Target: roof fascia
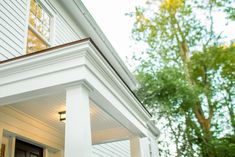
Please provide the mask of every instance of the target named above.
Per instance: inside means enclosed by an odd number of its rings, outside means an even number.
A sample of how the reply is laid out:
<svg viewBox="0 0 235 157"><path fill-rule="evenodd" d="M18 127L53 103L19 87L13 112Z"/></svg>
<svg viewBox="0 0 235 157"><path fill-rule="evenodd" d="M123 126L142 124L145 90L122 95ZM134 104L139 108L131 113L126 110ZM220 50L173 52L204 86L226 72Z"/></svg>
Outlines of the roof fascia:
<svg viewBox="0 0 235 157"><path fill-rule="evenodd" d="M72 16L75 21L81 28L87 36L92 38L98 47L100 48L104 55L109 61L115 69L120 75L128 86L133 90L137 89L138 82L137 81L133 75L128 69L115 50L112 45L104 34L87 9L81 1L81 0L66 1L60 0L59 1L65 8L68 13Z"/></svg>

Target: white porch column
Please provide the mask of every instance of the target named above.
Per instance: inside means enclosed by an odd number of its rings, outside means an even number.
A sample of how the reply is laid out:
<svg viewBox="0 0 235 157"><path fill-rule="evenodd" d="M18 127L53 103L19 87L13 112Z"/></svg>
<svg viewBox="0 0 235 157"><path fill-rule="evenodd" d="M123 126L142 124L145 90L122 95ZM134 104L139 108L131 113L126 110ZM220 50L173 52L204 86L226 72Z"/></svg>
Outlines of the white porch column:
<svg viewBox="0 0 235 157"><path fill-rule="evenodd" d="M141 149L140 138L138 137L132 137L130 140L130 145L131 157L143 157L141 154Z"/></svg>
<svg viewBox="0 0 235 157"><path fill-rule="evenodd" d="M153 138L150 138L151 146L151 157L158 157L159 156L159 152L158 148L157 139Z"/></svg>
<svg viewBox="0 0 235 157"><path fill-rule="evenodd" d="M84 84L80 84L72 87L69 87L66 92L66 115L65 136L65 157L91 157L92 155L92 149L91 128L90 116L89 105L89 88Z"/></svg>
<svg viewBox="0 0 235 157"><path fill-rule="evenodd" d="M48 148L44 148L43 151L43 157L49 157L48 152Z"/></svg>
<svg viewBox="0 0 235 157"><path fill-rule="evenodd" d="M9 157L14 157L15 153L15 148L16 140L15 136L11 136L9 139Z"/></svg>
<svg viewBox="0 0 235 157"><path fill-rule="evenodd" d="M136 136L137 137L132 137L130 140L130 147L131 153L131 157L158 157L152 153L151 147L151 143L148 137L141 138Z"/></svg>

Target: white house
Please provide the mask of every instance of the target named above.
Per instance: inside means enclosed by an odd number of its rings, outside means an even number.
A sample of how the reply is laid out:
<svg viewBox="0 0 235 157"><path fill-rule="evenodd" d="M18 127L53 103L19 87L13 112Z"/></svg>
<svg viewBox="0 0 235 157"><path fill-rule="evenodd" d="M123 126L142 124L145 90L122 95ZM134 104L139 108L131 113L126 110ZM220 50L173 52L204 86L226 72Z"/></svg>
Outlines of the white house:
<svg viewBox="0 0 235 157"><path fill-rule="evenodd" d="M160 133L151 120L151 116L137 98L132 91L136 89L137 82L121 60L105 36L80 0L0 0L0 99L0 143L1 157L158 157L157 139Z"/></svg>

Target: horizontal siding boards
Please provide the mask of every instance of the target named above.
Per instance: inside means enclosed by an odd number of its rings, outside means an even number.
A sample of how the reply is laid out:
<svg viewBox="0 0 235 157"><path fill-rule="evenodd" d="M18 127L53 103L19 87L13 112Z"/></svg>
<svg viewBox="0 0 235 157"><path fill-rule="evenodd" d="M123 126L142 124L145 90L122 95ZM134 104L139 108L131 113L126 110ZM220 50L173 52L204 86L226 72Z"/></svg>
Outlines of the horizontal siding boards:
<svg viewBox="0 0 235 157"><path fill-rule="evenodd" d="M2 60L6 60L7 58L4 54L0 53L0 62ZM1 47L0 49L1 51Z"/></svg>
<svg viewBox="0 0 235 157"><path fill-rule="evenodd" d="M24 47L25 33L27 33L25 28L27 23L26 16L27 18L27 4L30 0L0 0L0 35L1 41L0 45L1 49L1 54L0 61L15 57L20 55L23 54ZM75 31L70 25L70 21L65 18L67 15L65 11L55 3L56 5L54 6L57 11L57 13L54 22L54 38L53 36L54 41L52 46L58 45L66 43L80 39L78 35ZM45 3L45 7L51 7L46 3Z"/></svg>
<svg viewBox="0 0 235 157"><path fill-rule="evenodd" d="M8 15L6 12L2 12L6 10L1 10L0 10L1 24L3 25L11 27L16 30L20 32L18 33L24 32L24 28L23 30L24 24L19 22L20 21L14 20L13 21L14 17L11 17L9 13ZM1 5L0 4L0 9L1 9Z"/></svg>
<svg viewBox="0 0 235 157"><path fill-rule="evenodd" d="M0 49L0 53L3 57L4 55L4 59L2 56L0 61L6 60L10 58L12 58L12 56L18 56L20 55L15 55L11 53L11 51L6 49L4 46L5 44L1 41Z"/></svg>
<svg viewBox="0 0 235 157"><path fill-rule="evenodd" d="M25 8L24 4L26 4L26 1L26 0L21 1L17 0L3 0L5 1L9 2L7 3L13 6L17 11L17 12L21 12L20 16L21 15L25 15L21 18L25 19L24 18L27 12L25 12ZM25 3L21 3L24 2L25 2Z"/></svg>
<svg viewBox="0 0 235 157"><path fill-rule="evenodd" d="M130 157L130 145L129 141L119 141L117 142L108 143L104 144L94 145L93 148L92 153L93 151L93 157Z"/></svg>
<svg viewBox="0 0 235 157"><path fill-rule="evenodd" d="M0 26L3 28L0 28L0 30L4 30L4 28L6 32L7 31L14 35L16 38L21 39L23 36L24 38L24 30L16 29L20 26L18 25L9 19L3 19L1 18L0 21ZM0 11L0 16L1 16L1 12Z"/></svg>
<svg viewBox="0 0 235 157"><path fill-rule="evenodd" d="M80 39L79 38L76 33L72 30L67 22L66 22L59 14L57 18L56 16L55 25L55 45L58 45L66 43L73 41Z"/></svg>
<svg viewBox="0 0 235 157"><path fill-rule="evenodd" d="M16 57L22 55L22 54L17 51L21 51L19 49L13 46L11 45L13 44L7 44L9 43L8 40L5 40L1 42L1 48L2 46L3 50L7 51L10 55L10 57L8 54L8 59L11 58L13 57L11 56Z"/></svg>
<svg viewBox="0 0 235 157"><path fill-rule="evenodd" d="M1 0L0 3L0 36L1 40L0 47L0 61L15 57L23 54L24 47L25 33L26 18L27 10L27 4L28 0Z"/></svg>
<svg viewBox="0 0 235 157"><path fill-rule="evenodd" d="M7 30L4 26L3 28L2 25L0 25L0 29L4 29L6 31L1 32L1 36L3 41L4 42L8 44L9 44L9 46L14 48L18 51L16 52L20 52L21 51L23 44L24 46L24 40L23 42L22 37L23 39L25 38L20 36L16 33L14 33L14 31L8 28Z"/></svg>
<svg viewBox="0 0 235 157"><path fill-rule="evenodd" d="M4 15L10 16L8 17L12 19L17 22L18 22L23 25L24 25L25 21L24 17L25 15L25 13L20 12L18 8L17 10L11 1L7 1L3 0L3 4L2 2L3 5L0 5L0 10L4 13L6 14ZM25 9L24 11L26 11Z"/></svg>
<svg viewBox="0 0 235 157"><path fill-rule="evenodd" d="M73 19L71 19L69 14L64 10L63 6L60 5L57 1L58 0L52 0L51 3L56 11L56 17L54 21L54 39L53 46L58 45L74 41L80 39L79 34L80 31L79 28L73 27L74 22Z"/></svg>

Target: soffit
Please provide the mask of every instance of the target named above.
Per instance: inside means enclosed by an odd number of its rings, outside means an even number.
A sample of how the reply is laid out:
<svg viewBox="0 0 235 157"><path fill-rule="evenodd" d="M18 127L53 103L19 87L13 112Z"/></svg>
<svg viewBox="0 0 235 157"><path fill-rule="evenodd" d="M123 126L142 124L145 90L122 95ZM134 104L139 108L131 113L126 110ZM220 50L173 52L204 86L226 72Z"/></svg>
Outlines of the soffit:
<svg viewBox="0 0 235 157"><path fill-rule="evenodd" d="M66 108L65 103L66 101L64 92L59 94L51 95L50 96L38 97L38 98L20 102L18 103L11 104L10 106L31 116L39 120L56 129L63 133L65 128L65 123L59 121L59 116L58 112L63 111L65 111ZM108 129L113 128L118 128L122 127L121 125L105 112L97 106L94 102L90 101L91 124L91 128L94 132Z"/></svg>

